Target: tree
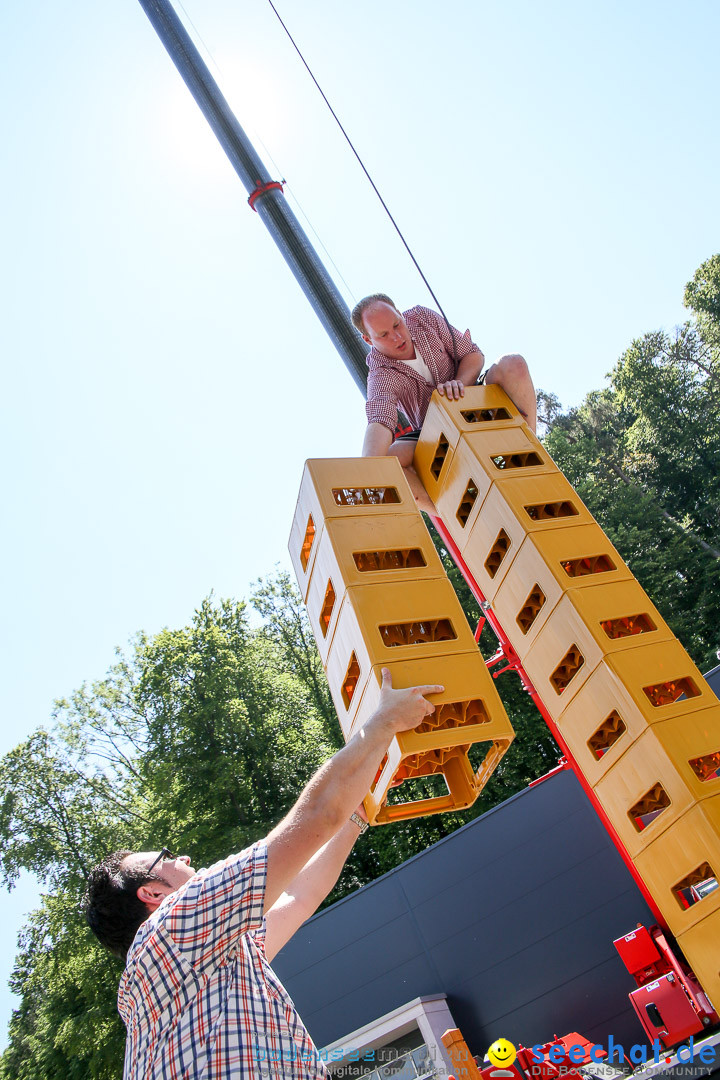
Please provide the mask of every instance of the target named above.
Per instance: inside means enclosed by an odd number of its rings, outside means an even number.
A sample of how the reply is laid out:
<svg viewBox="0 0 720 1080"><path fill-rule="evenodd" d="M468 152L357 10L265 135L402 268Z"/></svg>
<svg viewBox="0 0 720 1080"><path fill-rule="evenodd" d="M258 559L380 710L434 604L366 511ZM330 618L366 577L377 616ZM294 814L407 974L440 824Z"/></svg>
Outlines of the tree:
<svg viewBox="0 0 720 1080"><path fill-rule="evenodd" d="M125 1035L114 1004L120 967L93 940L78 909L87 872L106 852L120 848L153 849L165 845L189 852L203 866L265 835L290 807L319 763L342 744L342 736L302 601L287 573L257 584L252 600L263 621L252 629L242 602L205 600L187 627L136 636L127 654L120 653L105 678L56 703L51 731L40 729L0 762L0 865L5 883L10 886L23 868L35 874L46 892L23 932L11 984L22 1001L11 1022L10 1043L0 1063L0 1076L21 1080L82 1076L110 1080L120 1075ZM556 761L555 747L536 713L532 739L519 739L476 806L460 814L441 815L369 831L352 854L328 903L382 874L521 787ZM505 690L524 698L508 677ZM472 601L466 590L465 601L472 618Z"/></svg>
<svg viewBox="0 0 720 1080"><path fill-rule="evenodd" d="M49 891L24 930L11 984L22 1001L12 1020L9 1045L0 1064L0 1077L40 1080L79 1076L110 1080L122 1073L124 1034L115 1006L119 968L95 943L78 910L88 869L110 850L156 848L166 844L190 851L204 866L264 835L292 804L307 779L332 750L311 693L291 669L269 635L250 629L243 604L207 599L188 627L150 637L139 633L128 656L120 655L105 679L57 704L52 731L40 730L0 762L0 864L5 883L11 886L21 869L31 870Z"/></svg>
<svg viewBox="0 0 720 1080"><path fill-rule="evenodd" d="M713 359L717 364L717 350L720 346L720 254L716 254L701 265L691 280L686 286L684 294L684 303L695 315L701 337L707 348L713 352Z"/></svg>
<svg viewBox="0 0 720 1080"><path fill-rule="evenodd" d="M68 739L60 729L52 734L41 729L10 753L0 762L0 782L4 794L0 811L0 865L5 885L11 886L22 868L31 871L50 890L22 933L10 986L22 1000L10 1023L10 1044L0 1062L0 1076L13 1080L94 1076L108 1078L118 1075L113 1059L122 1060L124 1033L114 1006L117 978L116 964L98 948L78 912L87 869L103 852L120 846L120 832L128 834L132 843L142 828L142 819L134 815L127 792L112 787L109 778L92 765L83 773L72 738Z"/></svg>
<svg viewBox="0 0 720 1080"><path fill-rule="evenodd" d="M720 293L720 256L705 262L685 291L700 314L673 333L653 332L633 342L612 370L608 388L588 394L583 404L554 419L545 444L699 666L705 669L715 664L720 638L720 434L717 418L720 404L720 353L715 343L720 327L717 298Z"/></svg>

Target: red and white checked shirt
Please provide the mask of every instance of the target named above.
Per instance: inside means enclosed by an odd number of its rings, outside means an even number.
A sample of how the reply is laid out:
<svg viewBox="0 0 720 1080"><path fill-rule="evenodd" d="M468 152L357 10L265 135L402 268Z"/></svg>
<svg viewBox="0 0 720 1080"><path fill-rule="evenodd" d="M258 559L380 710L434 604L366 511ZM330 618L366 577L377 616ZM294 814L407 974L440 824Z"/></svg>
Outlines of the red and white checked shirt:
<svg viewBox="0 0 720 1080"><path fill-rule="evenodd" d="M416 348L425 361L434 379L434 385L428 384L425 379L405 362L387 357L373 346L366 359L369 368L366 411L369 423L380 423L394 432L397 424L397 409L401 408L415 428L421 428L435 387L455 377L457 368L453 358L453 346L452 337L442 316L428 308L417 306L402 313ZM458 363L471 352L480 352L467 330L462 334L453 327L455 338L455 349Z"/></svg>
<svg viewBox="0 0 720 1080"><path fill-rule="evenodd" d="M127 1028L124 1080L318 1080L328 1075L289 995L265 958L263 913L267 862L266 841L262 841L195 875L175 893L170 894L139 928L128 955L126 968L119 985L118 1008Z"/></svg>

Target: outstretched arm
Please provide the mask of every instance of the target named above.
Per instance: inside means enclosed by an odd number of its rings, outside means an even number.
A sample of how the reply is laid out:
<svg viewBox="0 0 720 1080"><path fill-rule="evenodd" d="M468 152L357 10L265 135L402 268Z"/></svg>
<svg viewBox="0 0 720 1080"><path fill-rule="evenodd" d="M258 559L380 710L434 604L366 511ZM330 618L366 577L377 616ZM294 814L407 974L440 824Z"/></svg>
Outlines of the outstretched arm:
<svg viewBox="0 0 720 1080"><path fill-rule="evenodd" d="M349 819L328 843L317 852L289 885L267 913L266 922L265 953L270 961L290 939L299 928L317 909L333 888L360 832L359 826ZM364 818L364 812L361 805L356 812Z"/></svg>
<svg viewBox="0 0 720 1080"><path fill-rule="evenodd" d="M268 911L316 853L339 832L368 791L384 755L395 734L416 727L435 708L423 695L441 693L443 686L431 685L393 691L389 671L384 668L379 708L351 740L321 767L305 788L294 807L267 837L268 863L264 911Z"/></svg>

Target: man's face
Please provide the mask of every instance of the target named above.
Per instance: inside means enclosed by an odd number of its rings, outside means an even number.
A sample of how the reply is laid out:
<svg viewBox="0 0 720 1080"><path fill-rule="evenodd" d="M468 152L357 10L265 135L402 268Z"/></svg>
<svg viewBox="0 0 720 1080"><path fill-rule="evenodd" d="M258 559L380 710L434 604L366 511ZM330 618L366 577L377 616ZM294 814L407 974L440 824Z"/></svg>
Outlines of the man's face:
<svg viewBox="0 0 720 1080"><path fill-rule="evenodd" d="M401 314L390 305L384 302L376 302L363 313L363 323L367 332L362 337L386 357L398 360L413 359L414 347L409 330Z"/></svg>
<svg viewBox="0 0 720 1080"><path fill-rule="evenodd" d="M196 873L195 869L190 865L190 856L185 855L169 858L164 858L156 864L153 871L162 880L157 884L163 884L167 886L167 894L178 889ZM153 852L139 852L126 856L122 864L124 868L140 868L149 869L157 859L160 854L157 850Z"/></svg>

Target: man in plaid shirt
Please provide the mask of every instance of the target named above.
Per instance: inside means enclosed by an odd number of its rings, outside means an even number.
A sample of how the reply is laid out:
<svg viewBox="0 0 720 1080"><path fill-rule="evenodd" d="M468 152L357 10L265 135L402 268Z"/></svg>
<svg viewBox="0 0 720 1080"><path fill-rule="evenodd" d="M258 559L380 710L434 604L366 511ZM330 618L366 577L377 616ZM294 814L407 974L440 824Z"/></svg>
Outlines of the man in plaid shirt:
<svg viewBox="0 0 720 1080"><path fill-rule="evenodd" d="M484 364L484 355L471 338L469 330L462 334L432 310L417 305L402 314L387 295L379 293L364 297L353 309L352 322L372 349L366 359L369 368L366 409L368 424L363 447L363 456L383 456L390 454L398 457L420 509L432 514L436 511L412 465L416 441L434 390L456 400L464 395L464 387L476 383ZM534 432L536 426L536 395L525 359L517 354L506 354L488 369L484 382L499 384L521 411ZM405 413L415 428L413 432L394 441L398 407Z"/></svg>
<svg viewBox="0 0 720 1080"><path fill-rule="evenodd" d="M88 922L102 943L127 962L119 987L118 1008L127 1028L124 1080L260 1080L316 1080L328 1074L289 996L269 962L330 892L358 835L368 826L355 807L360 807L394 735L419 725L435 708L424 696L443 692L438 684L393 691L389 672L384 670L379 708L362 729L315 774L288 815L263 840L207 869L194 870L187 856L174 857L169 851L115 852L91 872L85 901Z"/></svg>

